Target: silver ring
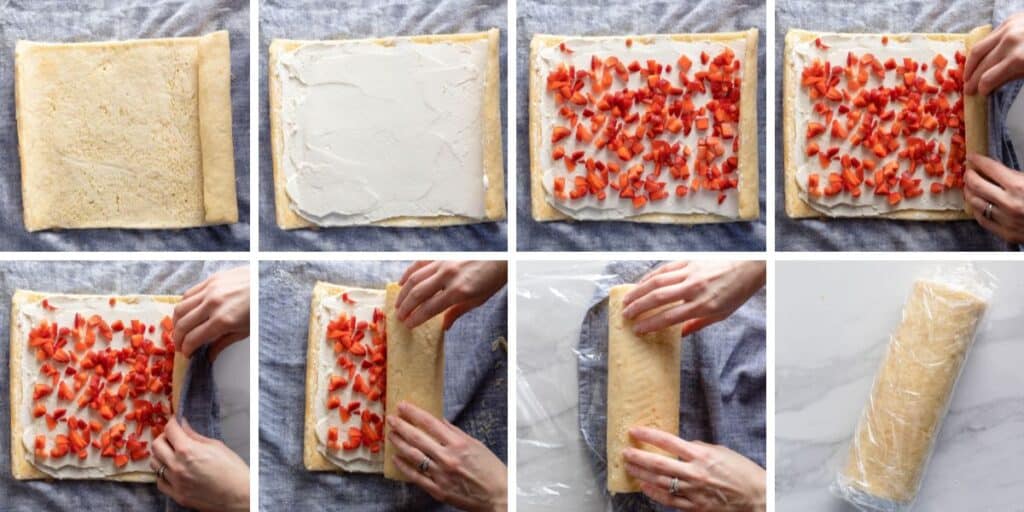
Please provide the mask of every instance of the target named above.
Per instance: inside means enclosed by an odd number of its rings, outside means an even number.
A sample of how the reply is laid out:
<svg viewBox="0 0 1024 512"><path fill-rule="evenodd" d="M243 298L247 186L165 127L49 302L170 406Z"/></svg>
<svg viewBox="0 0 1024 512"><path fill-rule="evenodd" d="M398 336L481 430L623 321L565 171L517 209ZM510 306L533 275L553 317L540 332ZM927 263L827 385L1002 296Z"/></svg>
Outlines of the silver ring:
<svg viewBox="0 0 1024 512"><path fill-rule="evenodd" d="M165 464L160 467L157 472L157 477L158 479L162 479L166 481L165 474L166 468L167 470L167 465Z"/></svg>
<svg viewBox="0 0 1024 512"><path fill-rule="evenodd" d="M429 470L430 465L430 461L429 457L424 457L424 459L419 463L418 467L418 471L422 474L427 474Z"/></svg>
<svg viewBox="0 0 1024 512"><path fill-rule="evenodd" d="M983 214L985 218L991 220L992 218L993 203L989 202Z"/></svg>
<svg viewBox="0 0 1024 512"><path fill-rule="evenodd" d="M679 480L677 477L673 477L670 483L669 493L673 496L678 496L677 491L678 493L679 487Z"/></svg>

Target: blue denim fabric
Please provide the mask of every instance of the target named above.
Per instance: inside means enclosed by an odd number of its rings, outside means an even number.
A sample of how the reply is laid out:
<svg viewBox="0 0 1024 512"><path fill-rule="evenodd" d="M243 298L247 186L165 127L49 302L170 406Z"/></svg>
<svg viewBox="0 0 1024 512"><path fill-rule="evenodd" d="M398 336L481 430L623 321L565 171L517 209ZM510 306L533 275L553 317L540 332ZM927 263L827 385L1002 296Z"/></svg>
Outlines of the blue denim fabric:
<svg viewBox="0 0 1024 512"><path fill-rule="evenodd" d="M107 262L2 262L0 266L0 311L10 312L11 296L16 288L55 293L180 294L214 272L238 265L226 262L155 262L133 263ZM6 385L9 381L9 350L0 350L0 382L5 384L0 400L0 510L13 512L45 510L58 511L103 510L181 510L152 484L146 484L85 480L49 481L42 480L18 481L11 475L10 416L9 394ZM211 368L203 354L192 358L182 393L183 398L178 416L184 415L198 432L209 437L219 437L219 421ZM10 339L10 323L4 320L0 329L0 339Z"/></svg>
<svg viewBox="0 0 1024 512"><path fill-rule="evenodd" d="M249 2L245 0L132 0L123 2L50 0L9 0L0 5L0 80L0 165L0 251L247 251L249 246ZM18 39L54 42L78 42L122 39L196 36L223 29L229 31L231 54L232 129L235 158L236 186L240 223L229 225L173 230L100 229L26 232L23 222L20 171L14 95L14 48Z"/></svg>
<svg viewBox="0 0 1024 512"><path fill-rule="evenodd" d="M267 52L272 39L327 39L381 37L399 35L439 34L500 29L501 119L505 120L506 100L506 3L500 0L451 0L439 2L410 2L406 0L345 0L266 0L260 6L260 161L260 244L262 250L289 251L504 251L508 245L506 221L439 228L341 227L282 231L275 221L272 157L270 148ZM506 123L502 121L503 148L506 144Z"/></svg>
<svg viewBox="0 0 1024 512"><path fill-rule="evenodd" d="M831 219L826 221L810 219L790 219L785 213L782 123L782 96L777 94L776 103L776 250L785 251L991 251L1010 249L1007 244L985 230L973 220L949 222L922 222L868 219ZM993 0L977 1L951 0L942 2L924 1L876 2L838 1L824 3L814 0L779 0L776 11L776 63L783 62L784 39L788 30L796 28L826 31L857 32L943 32L963 33L986 23L997 24L1010 14L1024 9L1024 4L1019 0ZM1005 110L1000 112L993 108L990 113L990 145L997 147L1003 143L1003 118ZM776 76L776 91L782 91L783 76L780 71ZM827 15L823 17L822 8L827 9Z"/></svg>
<svg viewBox="0 0 1024 512"><path fill-rule="evenodd" d="M684 339L682 345L680 427L680 436L687 440L697 440L726 446L764 467L766 463L766 324L765 293L762 289L726 320L709 326ZM608 325L608 291L614 285L635 282L655 265L641 262L618 262L610 264L605 274L617 275L618 279L601 282L585 319L578 346L579 396L579 421L581 434L591 453L596 489L605 489ZM614 510L630 511L667 510L640 493L610 495Z"/></svg>
<svg viewBox="0 0 1024 512"><path fill-rule="evenodd" d="M398 281L407 266L405 262L264 262L260 266L260 505L266 511L294 510L313 511L342 510L362 511L421 510L448 510L415 485L384 479L382 475L307 471L302 463L308 323L312 291L316 281L382 289L389 281ZM445 417L461 429L482 442L502 460L506 460L507 426L507 349L495 340L506 337L506 293L504 289L484 304L461 317L445 335Z"/></svg>
<svg viewBox="0 0 1024 512"><path fill-rule="evenodd" d="M765 249L765 21L765 3L754 0L706 1L592 1L550 2L527 0L518 2L517 109L517 246L521 251L760 251ZM759 84L757 103L758 107L759 187L760 217L756 221L688 226L596 221L576 222L537 222L532 219L530 190L528 50L533 34L601 35L732 31L759 28L758 59Z"/></svg>

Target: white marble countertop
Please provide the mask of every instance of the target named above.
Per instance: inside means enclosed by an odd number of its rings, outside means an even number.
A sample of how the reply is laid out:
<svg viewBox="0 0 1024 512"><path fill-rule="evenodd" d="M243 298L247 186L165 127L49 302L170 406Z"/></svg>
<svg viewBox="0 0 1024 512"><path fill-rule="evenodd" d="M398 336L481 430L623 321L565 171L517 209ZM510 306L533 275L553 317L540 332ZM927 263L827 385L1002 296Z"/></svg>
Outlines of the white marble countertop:
<svg viewBox="0 0 1024 512"><path fill-rule="evenodd" d="M829 511L854 510L826 490L837 468L845 461L847 447L868 395L891 331L896 327L912 281L937 263L929 262L780 262L776 263L775 409L775 471L776 511ZM1024 273L1019 262L980 262L975 264L995 276L1000 283L963 371L917 499L915 510L1023 510L1024 473L1019 470L1024 454L1024 346L1022 305L1024 301Z"/></svg>
<svg viewBox="0 0 1024 512"><path fill-rule="evenodd" d="M517 271L517 424L517 505L519 510L539 511L592 510L610 509L597 476L591 468L590 457L579 433L577 417L578 407L577 365L574 351L587 305L596 289L596 282L607 263L599 261L550 262L520 261Z"/></svg>

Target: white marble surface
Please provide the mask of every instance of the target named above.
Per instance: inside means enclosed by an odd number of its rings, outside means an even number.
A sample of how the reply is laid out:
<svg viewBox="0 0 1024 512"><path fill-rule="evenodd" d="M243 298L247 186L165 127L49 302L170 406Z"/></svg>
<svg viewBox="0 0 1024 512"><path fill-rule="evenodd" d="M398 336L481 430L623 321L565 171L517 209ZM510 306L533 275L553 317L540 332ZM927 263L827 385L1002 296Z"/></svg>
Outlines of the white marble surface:
<svg viewBox="0 0 1024 512"><path fill-rule="evenodd" d="M533 511L597 510L610 509L590 464L587 449L580 436L577 419L578 397L576 355L574 351L588 302L595 290L606 262L552 262L520 261L517 272L517 430L517 509Z"/></svg>
<svg viewBox="0 0 1024 512"><path fill-rule="evenodd" d="M836 469L845 461L847 447L865 402L891 330L895 328L913 280L935 266L935 262L780 262L776 263L775 409L775 469L776 511L829 511L854 510L827 492ZM975 265L997 277L999 285L962 374L918 497L915 510L1024 511L1024 474L1020 470L1024 454L1024 338L1021 333L1024 326L1024 264L1015 262L980 262Z"/></svg>

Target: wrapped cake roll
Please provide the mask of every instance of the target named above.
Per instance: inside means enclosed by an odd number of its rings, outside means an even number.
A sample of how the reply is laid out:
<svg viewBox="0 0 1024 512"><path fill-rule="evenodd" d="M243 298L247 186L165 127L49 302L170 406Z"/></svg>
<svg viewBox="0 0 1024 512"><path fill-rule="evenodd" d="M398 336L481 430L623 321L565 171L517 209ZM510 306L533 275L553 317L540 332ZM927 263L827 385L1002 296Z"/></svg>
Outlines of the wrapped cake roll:
<svg viewBox="0 0 1024 512"><path fill-rule="evenodd" d="M899 511L908 509L916 496L932 449L991 291L967 279L924 280L916 282L904 308L902 321L893 334L850 446L848 460L837 476L832 491L862 510Z"/></svg>

